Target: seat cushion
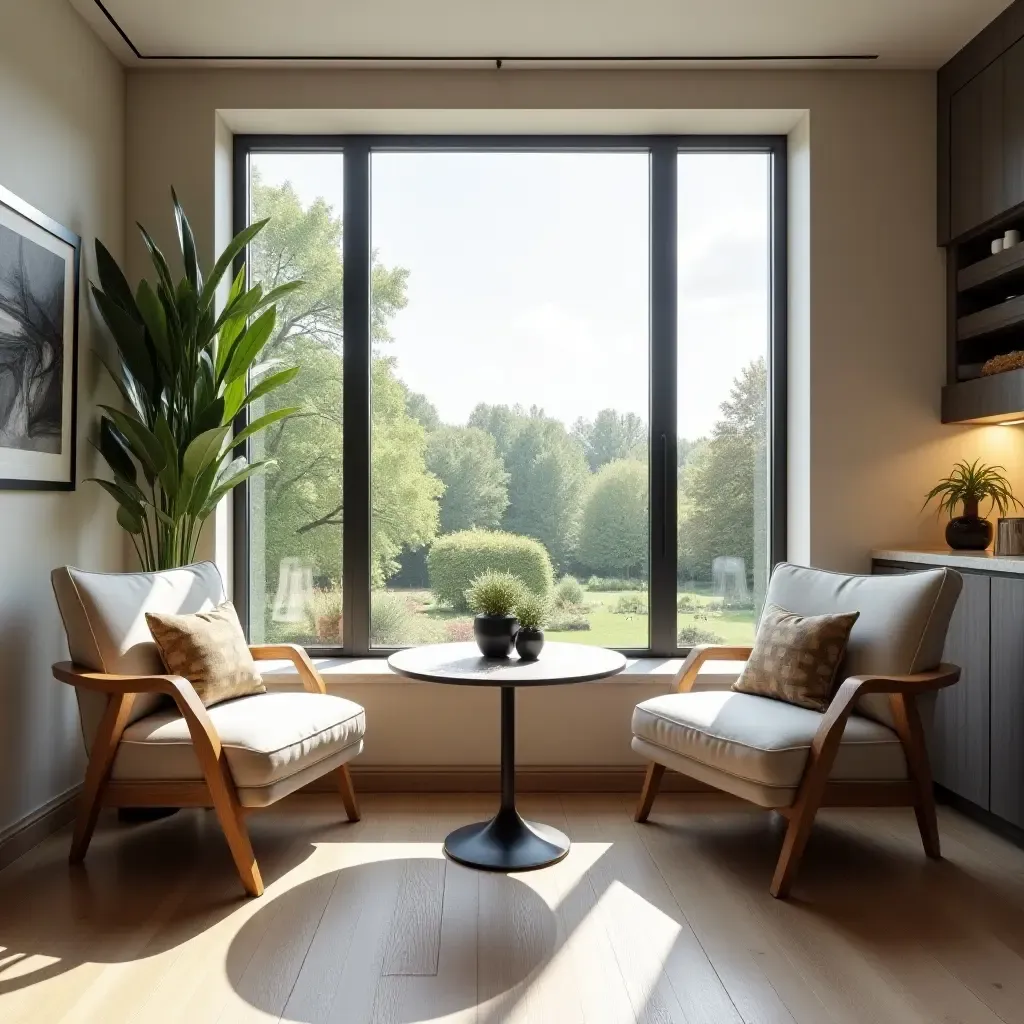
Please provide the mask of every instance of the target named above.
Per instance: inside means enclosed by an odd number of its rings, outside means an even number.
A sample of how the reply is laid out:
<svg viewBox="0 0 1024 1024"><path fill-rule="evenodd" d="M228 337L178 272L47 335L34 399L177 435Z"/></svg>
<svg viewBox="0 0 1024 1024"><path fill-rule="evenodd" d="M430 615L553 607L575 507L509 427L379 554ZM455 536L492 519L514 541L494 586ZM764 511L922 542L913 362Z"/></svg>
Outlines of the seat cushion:
<svg viewBox="0 0 1024 1024"><path fill-rule="evenodd" d="M632 721L633 734L650 746L662 749L745 782L776 790L794 792L802 777L814 735L824 718L820 713L764 697L728 691L707 691L665 695L651 699L636 706ZM869 718L850 716L831 775L833 779L867 781L907 779L906 760L898 736L886 726Z"/></svg>
<svg viewBox="0 0 1024 1024"><path fill-rule="evenodd" d="M952 569L941 568L896 575L862 576L850 575L784 563L773 570L765 601L802 616L859 612L837 678L837 685L850 676L865 674L897 675L929 671L940 663L950 618L963 585L961 576ZM887 697L875 694L860 699L858 710L890 726L892 722Z"/></svg>
<svg viewBox="0 0 1024 1024"><path fill-rule="evenodd" d="M278 786L284 780L331 758L348 748L357 753L365 731L364 708L341 697L323 694L286 692L249 696L219 703L206 710L220 738L235 784L241 790L255 790ZM184 719L174 711L159 711L133 723L124 731L110 776L117 781L200 780L204 777Z"/></svg>

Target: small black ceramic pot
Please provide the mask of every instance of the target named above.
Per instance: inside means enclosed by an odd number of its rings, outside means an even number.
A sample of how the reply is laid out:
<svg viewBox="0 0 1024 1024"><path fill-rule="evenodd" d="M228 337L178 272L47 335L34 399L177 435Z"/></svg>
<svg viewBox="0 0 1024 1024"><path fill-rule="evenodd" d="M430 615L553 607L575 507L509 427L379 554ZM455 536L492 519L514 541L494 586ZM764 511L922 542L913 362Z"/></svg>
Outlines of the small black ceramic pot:
<svg viewBox="0 0 1024 1024"><path fill-rule="evenodd" d="M518 620L513 616L492 616L479 614L474 617L474 633L476 641L482 655L489 658L508 658L512 652L518 627Z"/></svg>
<svg viewBox="0 0 1024 1024"><path fill-rule="evenodd" d="M520 659L529 661L537 660L544 645L545 640L543 630L539 629L529 629L521 627L516 634L515 647Z"/></svg>
<svg viewBox="0 0 1024 1024"><path fill-rule="evenodd" d="M983 550L988 547L992 539L993 531L991 523L986 519L976 516L961 516L950 519L945 530L945 538L949 547L956 550Z"/></svg>

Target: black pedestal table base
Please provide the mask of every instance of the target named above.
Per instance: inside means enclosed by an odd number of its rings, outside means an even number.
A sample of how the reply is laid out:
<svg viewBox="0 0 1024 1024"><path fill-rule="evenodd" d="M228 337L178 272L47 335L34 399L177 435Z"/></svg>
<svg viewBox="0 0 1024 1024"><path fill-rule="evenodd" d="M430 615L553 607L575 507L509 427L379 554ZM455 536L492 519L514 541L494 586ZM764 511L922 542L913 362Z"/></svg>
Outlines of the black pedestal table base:
<svg viewBox="0 0 1024 1024"><path fill-rule="evenodd" d="M501 805L496 815L489 821L463 826L448 834L443 852L456 862L482 870L509 872L537 869L560 861L569 853L570 840L556 828L522 819L515 806L515 694L517 685L548 685L599 679L621 672L626 663L621 654L597 648L559 643L546 645L542 660L525 662L519 659L484 659L471 644L452 644L406 650L389 656L389 664L395 671L415 679L470 685L487 685L501 688Z"/></svg>
<svg viewBox="0 0 1024 1024"><path fill-rule="evenodd" d="M502 810L491 820L461 827L448 835L444 845L445 855L458 862L478 869L506 872L532 870L558 862L569 853L570 841L561 831L549 826L525 820L513 809Z"/></svg>

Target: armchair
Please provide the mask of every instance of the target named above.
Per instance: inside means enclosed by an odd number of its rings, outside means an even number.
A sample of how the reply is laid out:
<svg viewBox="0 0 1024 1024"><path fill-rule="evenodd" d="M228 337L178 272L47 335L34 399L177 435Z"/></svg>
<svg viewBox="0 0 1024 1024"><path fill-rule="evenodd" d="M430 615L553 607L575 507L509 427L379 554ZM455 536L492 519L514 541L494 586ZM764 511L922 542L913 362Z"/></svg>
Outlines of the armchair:
<svg viewBox="0 0 1024 1024"><path fill-rule="evenodd" d="M931 707L921 699L959 681L960 668L940 661L950 618L962 585L961 577L949 568L896 576L850 576L782 563L773 573L766 601L804 615L860 611L840 670L844 679L824 714L757 695L730 691L694 691L700 667L709 660L747 660L751 646L698 646L685 659L673 693L638 704L632 719L632 748L650 760L635 817L641 823L649 818L666 766L785 816L789 823L769 892L783 899L790 893L819 806L913 806L926 856L941 857L930 766L921 711Z"/></svg>
<svg viewBox="0 0 1024 1024"><path fill-rule="evenodd" d="M212 607L224 600L223 582L212 562L162 572L118 574L91 573L67 567L53 571L52 582L66 632L72 661L53 665L54 677L76 688L89 758L73 834L70 859L75 864L85 857L101 807L212 807L216 812L244 888L252 896L262 895L263 884L244 821L246 811L269 805L319 777L333 771L349 821L360 819L347 762L362 751L366 717L358 704L330 695L303 648L288 643L250 647L254 660L290 659L303 683L303 693L281 692L246 696L205 707L188 679L166 673L145 621L145 611L188 613Z"/></svg>

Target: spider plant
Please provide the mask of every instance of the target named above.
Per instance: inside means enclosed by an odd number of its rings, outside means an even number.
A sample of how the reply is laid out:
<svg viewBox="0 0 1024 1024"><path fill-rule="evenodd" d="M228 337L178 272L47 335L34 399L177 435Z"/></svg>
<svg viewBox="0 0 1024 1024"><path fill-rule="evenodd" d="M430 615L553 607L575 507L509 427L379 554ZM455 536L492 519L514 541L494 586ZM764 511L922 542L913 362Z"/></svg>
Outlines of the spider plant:
<svg viewBox="0 0 1024 1024"><path fill-rule="evenodd" d="M923 508L938 497L938 512L947 511L950 518L954 518L957 505L962 505L964 517L979 517L979 503L987 499L991 502L989 513L996 509L1002 516L1013 506L1024 508L1021 502L1014 496L1002 466L987 466L976 460L970 463L964 460L956 464L951 473L928 492Z"/></svg>
<svg viewBox="0 0 1024 1024"><path fill-rule="evenodd" d="M214 310L217 288L235 258L268 222L260 220L239 233L221 254L208 278L203 277L190 224L172 189L172 197L184 277L175 283L166 259L144 227L139 227L157 275L155 287L144 279L134 292L108 250L97 239L96 254L99 285L92 288L98 309L116 344L117 360L109 370L123 398L123 409L102 405L97 446L114 478L96 480L118 503L117 522L130 534L143 568L151 572L192 562L203 524L226 493L268 464L231 455L248 437L299 410L290 408L278 409L253 419L239 434L232 436L232 422L249 404L295 378L299 367L281 368L257 361L276 327L276 300L302 285L295 281L264 293L259 285L246 289L244 268L234 279L221 312ZM260 380L250 387L250 376Z"/></svg>

